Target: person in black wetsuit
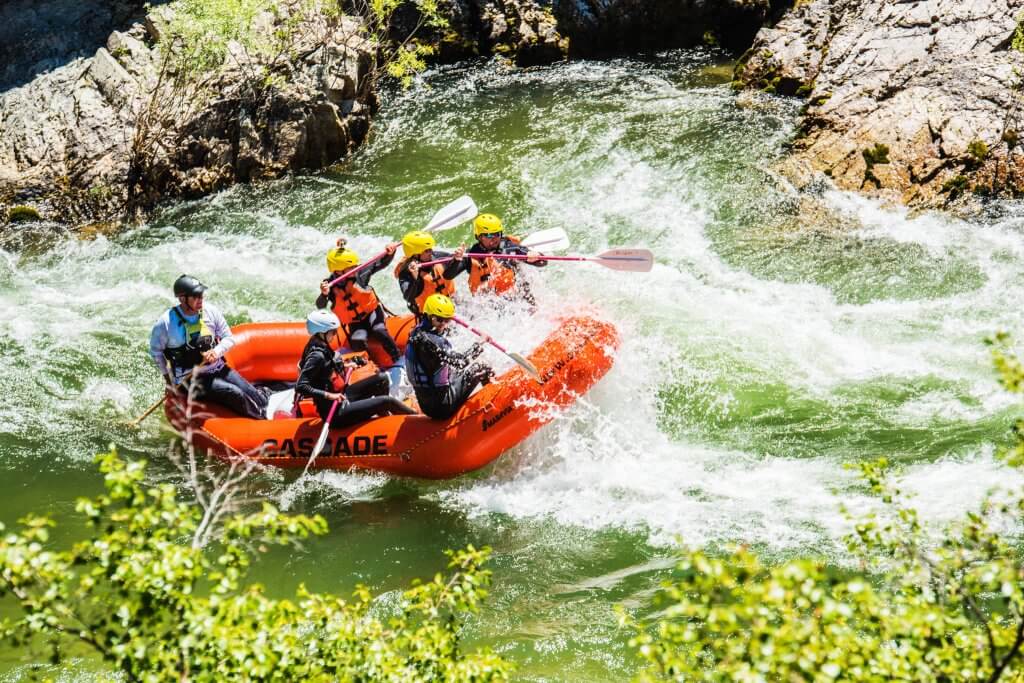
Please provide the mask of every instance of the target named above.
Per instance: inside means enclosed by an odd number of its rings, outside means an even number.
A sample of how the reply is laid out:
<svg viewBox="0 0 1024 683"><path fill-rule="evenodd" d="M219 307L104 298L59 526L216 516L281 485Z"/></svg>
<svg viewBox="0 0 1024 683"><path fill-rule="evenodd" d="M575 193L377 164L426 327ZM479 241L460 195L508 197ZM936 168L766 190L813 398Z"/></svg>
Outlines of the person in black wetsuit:
<svg viewBox="0 0 1024 683"><path fill-rule="evenodd" d="M410 336L406 352L406 372L413 387L422 412L431 418L444 419L452 416L479 385L489 383L493 375L493 370L485 364L472 362L482 353L483 347L481 343L475 344L464 353L455 353L445 335L455 313L455 306L449 297L439 294L433 294L424 301L422 320Z"/></svg>
<svg viewBox="0 0 1024 683"><path fill-rule="evenodd" d="M331 427L343 427L353 425L378 415L415 414L415 410L388 394L389 385L388 376L382 372L353 384L348 384L345 380L348 373L343 363L335 359L335 352L331 346L337 340L340 323L332 312L325 310L316 310L307 317L306 327L311 336L301 356L299 377L296 386L296 397L312 397L319 415L326 420L334 401L341 401L331 421Z"/></svg>

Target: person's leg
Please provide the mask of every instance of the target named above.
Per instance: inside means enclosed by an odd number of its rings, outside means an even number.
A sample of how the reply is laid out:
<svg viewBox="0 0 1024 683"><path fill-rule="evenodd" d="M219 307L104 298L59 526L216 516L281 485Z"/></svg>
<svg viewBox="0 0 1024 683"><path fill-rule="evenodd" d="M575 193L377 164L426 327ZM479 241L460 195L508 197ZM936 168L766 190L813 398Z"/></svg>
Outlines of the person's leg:
<svg viewBox="0 0 1024 683"><path fill-rule="evenodd" d="M345 396L351 401L357 401L366 398L382 395L388 393L389 385L388 376L384 373L377 373L374 375L363 379L348 386L345 391Z"/></svg>
<svg viewBox="0 0 1024 683"><path fill-rule="evenodd" d="M405 414L415 414L415 410L390 396L377 396L350 402L343 408L338 410L330 423L333 428L350 426L380 415Z"/></svg>
<svg viewBox="0 0 1024 683"><path fill-rule="evenodd" d="M240 375L232 369L226 367L216 373L200 376L197 397L227 407L237 414L255 419L265 419L266 397L249 383Z"/></svg>
<svg viewBox="0 0 1024 683"><path fill-rule="evenodd" d="M450 383L448 387L428 390L418 389L416 393L418 402L424 414L435 419L447 419L454 415L479 385L481 381L490 371L489 367L481 364L473 364L463 372L450 372Z"/></svg>
<svg viewBox="0 0 1024 683"><path fill-rule="evenodd" d="M455 373L450 385L450 400L453 406L452 413L464 404L473 392L480 384L482 380L486 375L487 366L474 363L461 372Z"/></svg>
<svg viewBox="0 0 1024 683"><path fill-rule="evenodd" d="M349 326L348 347L357 352L365 352L367 349L367 341L369 332L367 328L360 324L353 324Z"/></svg>
<svg viewBox="0 0 1024 683"><path fill-rule="evenodd" d="M403 360L403 356L399 350L395 341L387 330L385 319L382 309L380 307L370 316L369 320L370 330L373 335L380 343L395 365L401 364Z"/></svg>

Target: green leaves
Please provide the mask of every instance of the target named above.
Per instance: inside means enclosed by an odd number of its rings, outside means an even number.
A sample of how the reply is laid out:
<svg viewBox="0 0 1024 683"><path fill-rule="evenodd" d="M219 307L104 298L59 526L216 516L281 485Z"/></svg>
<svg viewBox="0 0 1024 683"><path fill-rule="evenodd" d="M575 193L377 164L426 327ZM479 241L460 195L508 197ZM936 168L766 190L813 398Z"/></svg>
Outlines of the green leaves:
<svg viewBox="0 0 1024 683"><path fill-rule="evenodd" d="M855 465L872 494L882 502L880 511L854 522L846 544L862 571L844 573L817 559L797 559L769 567L745 548L732 548L719 558L694 550L683 550L675 578L664 585L656 599L665 608L650 622L639 622L620 609L620 621L636 630L631 644L646 665L639 680L716 681L1022 681L1021 648L1024 643L1024 565L1016 538L1006 536L1006 529L1019 527L1024 504L1022 491L1006 502L989 501L937 536L922 526L914 509L905 506L900 490L890 482L890 462L883 459ZM1019 392L1024 384L1024 366L1010 349L1006 334L989 339L999 379L1009 391ZM1012 466L1024 464L1024 421L1013 425L1017 444L1003 455Z"/></svg>
<svg viewBox="0 0 1024 683"><path fill-rule="evenodd" d="M113 450L96 458L105 477L107 494L78 502L77 509L90 521L92 535L65 551L47 549L51 520L28 516L17 533L8 533L0 542L0 597L12 596L22 608L22 618L4 623L0 634L15 644L44 641L58 657L70 640L85 643L129 679L162 680L172 677L214 681L231 677L280 680L485 681L506 680L511 666L490 652L462 653L458 643L462 617L478 609L490 583L490 571L483 569L490 549L450 551L449 574L406 591L399 613L385 623L369 614L372 596L361 586L348 601L332 595L310 593L301 585L292 600L268 598L261 586L244 584L253 549L270 544L286 545L327 531L323 518L284 515L268 503L255 513L230 517L213 547L202 549L187 544L201 520L195 506L178 501L171 486L146 487L144 463L126 463Z"/></svg>

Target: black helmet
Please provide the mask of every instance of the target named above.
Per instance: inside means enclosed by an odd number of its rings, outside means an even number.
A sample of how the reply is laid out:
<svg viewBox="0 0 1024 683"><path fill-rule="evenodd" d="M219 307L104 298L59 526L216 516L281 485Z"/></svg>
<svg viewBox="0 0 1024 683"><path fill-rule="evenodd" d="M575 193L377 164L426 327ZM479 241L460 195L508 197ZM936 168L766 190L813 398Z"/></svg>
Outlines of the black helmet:
<svg viewBox="0 0 1024 683"><path fill-rule="evenodd" d="M199 280L189 275L183 274L174 282L173 291L175 296L200 296L207 288Z"/></svg>

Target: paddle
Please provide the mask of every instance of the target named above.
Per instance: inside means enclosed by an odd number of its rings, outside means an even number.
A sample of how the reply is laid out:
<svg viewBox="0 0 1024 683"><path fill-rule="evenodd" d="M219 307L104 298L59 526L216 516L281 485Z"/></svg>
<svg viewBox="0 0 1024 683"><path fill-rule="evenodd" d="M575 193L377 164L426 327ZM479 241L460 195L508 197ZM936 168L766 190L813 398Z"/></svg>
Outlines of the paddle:
<svg viewBox="0 0 1024 683"><path fill-rule="evenodd" d="M164 395L150 406L138 417L134 420L128 423L128 426L132 428L137 428L145 418L151 414L166 400L167 394L166 387L164 393ZM181 376L181 381L183 381L189 377L194 372L205 365L201 364L196 366Z"/></svg>
<svg viewBox="0 0 1024 683"><path fill-rule="evenodd" d="M653 254L650 250L635 248L621 248L606 251L596 256L543 256L542 259L548 261L585 261L594 262L613 270L635 272L649 272L653 266ZM465 256L473 258L492 258L506 260L525 260L533 257L527 255L513 254L496 254L466 253ZM426 263L420 266L424 267L452 259L446 258Z"/></svg>
<svg viewBox="0 0 1024 683"><path fill-rule="evenodd" d="M490 344L510 358L527 371L539 384L543 384L543 380L537 368L528 360L518 353L508 351L484 333L471 326L460 318L453 316L452 320L461 326L484 339Z"/></svg>
<svg viewBox="0 0 1024 683"><path fill-rule="evenodd" d="M341 400L341 398L333 402L330 409L321 432L303 472L304 477L319 453L325 446L329 431L331 421ZM346 387L353 371L353 366L348 366L344 379L344 383Z"/></svg>
<svg viewBox="0 0 1024 683"><path fill-rule="evenodd" d="M450 203L435 213L430 221L422 230L431 233L445 231L477 216L478 210L474 202L467 194ZM374 263L381 258L387 255L388 251L382 251L362 264L346 272L328 283L328 287L332 287L344 279L354 276Z"/></svg>
<svg viewBox="0 0 1024 683"><path fill-rule="evenodd" d="M519 244L530 249L535 249L542 246L545 247L545 251L558 251L563 249L567 249L570 245L569 239L563 228L553 228L534 233L521 240Z"/></svg>
<svg viewBox="0 0 1024 683"><path fill-rule="evenodd" d="M539 231L528 236L519 242L519 245L532 250L542 246L548 251L555 251L565 249L570 246L569 238L562 228L553 228L548 230ZM422 263L421 268L427 267L452 260L453 256ZM468 253L465 255L477 258L488 258L493 254L472 254ZM538 255L538 260L545 260L551 257Z"/></svg>

